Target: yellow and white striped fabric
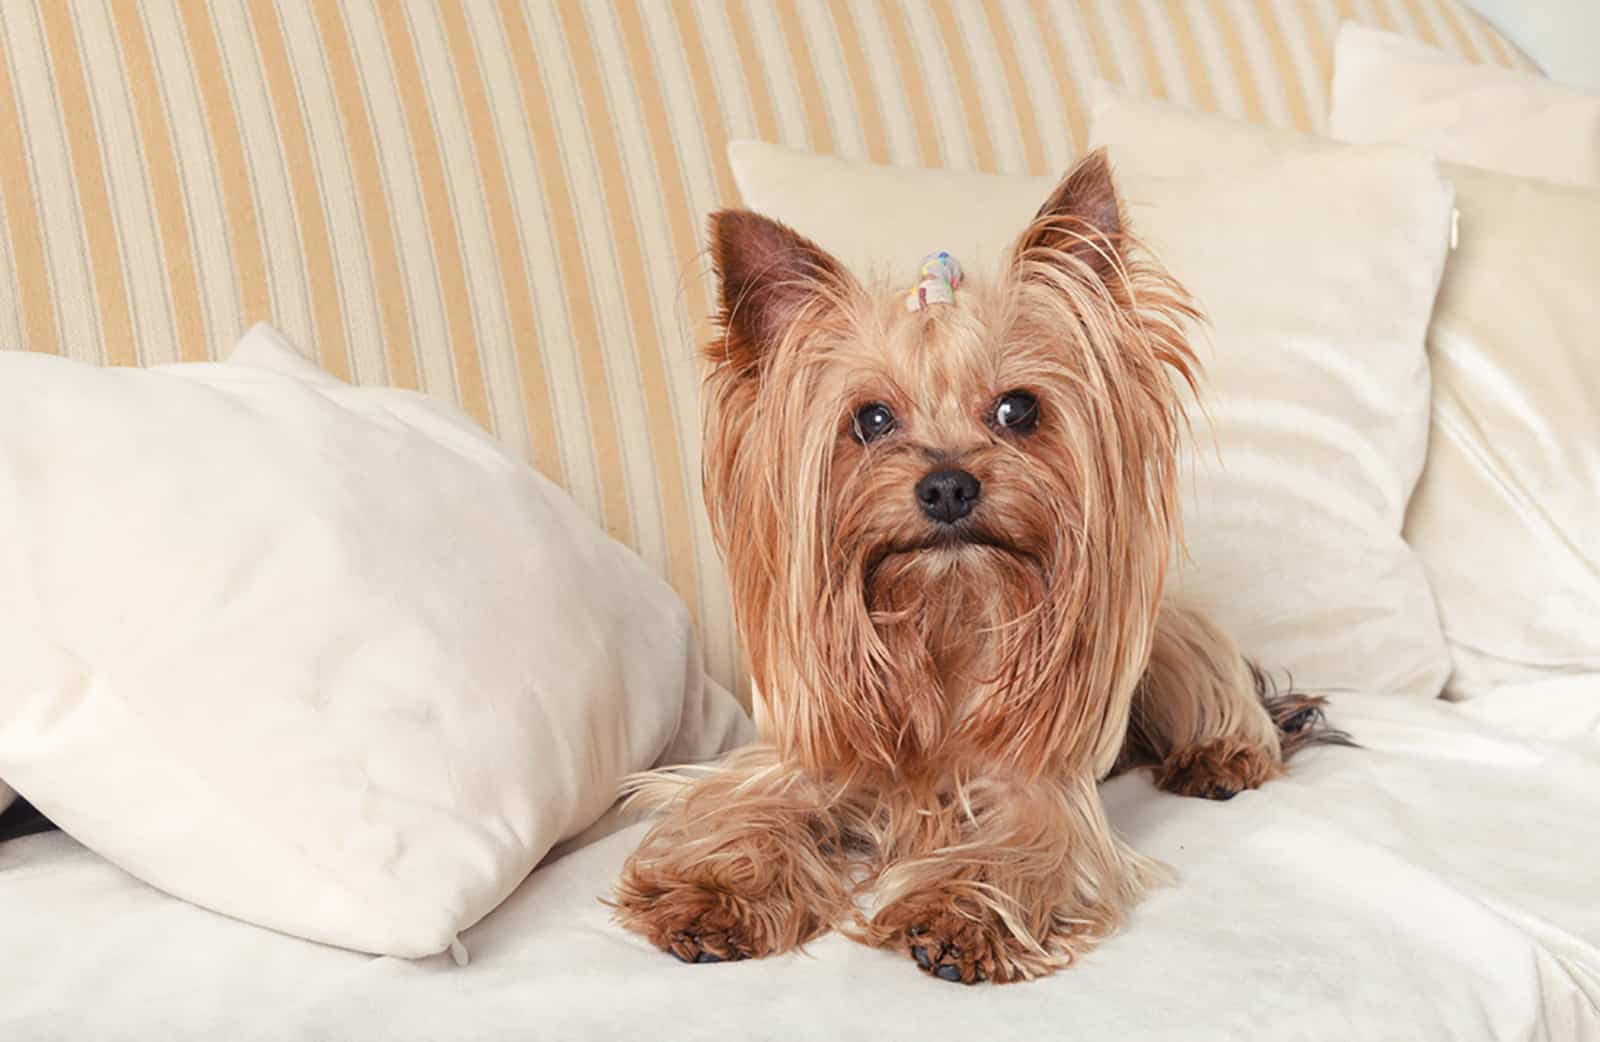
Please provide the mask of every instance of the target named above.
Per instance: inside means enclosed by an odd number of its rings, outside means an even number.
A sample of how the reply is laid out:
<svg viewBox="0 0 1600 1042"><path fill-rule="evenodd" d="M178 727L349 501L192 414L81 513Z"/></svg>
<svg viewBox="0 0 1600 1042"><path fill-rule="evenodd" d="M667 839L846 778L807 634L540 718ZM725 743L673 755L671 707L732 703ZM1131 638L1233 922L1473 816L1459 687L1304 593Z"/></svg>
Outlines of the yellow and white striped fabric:
<svg viewBox="0 0 1600 1042"><path fill-rule="evenodd" d="M711 297L699 243L704 213L738 201L724 154L727 140L745 136L880 162L1036 174L1063 169L1084 140L1087 90L1096 76L1207 109L1307 130L1323 128L1334 32L1345 18L1398 30L1479 61L1530 69L1530 63L1454 0L513 0L38 0L7 0L0 8L0 344L122 365L216 356L257 320L270 320L341 378L419 388L455 401L565 487L598 522L666 575L697 613L712 675L742 690L728 596L699 501L696 347Z"/></svg>

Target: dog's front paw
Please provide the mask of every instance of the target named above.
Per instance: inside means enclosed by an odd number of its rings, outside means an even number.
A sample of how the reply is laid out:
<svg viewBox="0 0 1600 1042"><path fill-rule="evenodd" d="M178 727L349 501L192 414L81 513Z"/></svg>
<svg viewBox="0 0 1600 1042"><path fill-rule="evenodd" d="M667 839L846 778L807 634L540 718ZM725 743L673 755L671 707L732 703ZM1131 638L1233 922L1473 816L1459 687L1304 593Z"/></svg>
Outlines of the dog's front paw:
<svg viewBox="0 0 1600 1042"><path fill-rule="evenodd" d="M765 956L775 949L759 926L752 929L749 924L761 922L746 898L699 883L687 881L638 885L642 880L629 880L636 885L620 887L615 906L620 923L646 937L652 944L688 963L713 963Z"/></svg>
<svg viewBox="0 0 1600 1042"><path fill-rule="evenodd" d="M1053 972L1060 960L1037 950L1015 937L999 917L981 909L968 907L953 900L933 897L897 902L874 917L870 930L878 944L902 947L925 973L942 980L970 985L983 982L1006 983L1030 979Z"/></svg>
<svg viewBox="0 0 1600 1042"><path fill-rule="evenodd" d="M1282 773L1283 767L1277 757L1268 749L1242 738L1220 737L1178 750L1166 759L1157 770L1155 780L1158 788L1180 795L1227 801L1243 790L1256 788Z"/></svg>
<svg viewBox="0 0 1600 1042"><path fill-rule="evenodd" d="M1020 977L1015 957L1020 954L1012 940L979 923L958 916L930 920L907 929L903 935L906 948L917 965L932 976L950 982L973 984L991 980L1003 983Z"/></svg>

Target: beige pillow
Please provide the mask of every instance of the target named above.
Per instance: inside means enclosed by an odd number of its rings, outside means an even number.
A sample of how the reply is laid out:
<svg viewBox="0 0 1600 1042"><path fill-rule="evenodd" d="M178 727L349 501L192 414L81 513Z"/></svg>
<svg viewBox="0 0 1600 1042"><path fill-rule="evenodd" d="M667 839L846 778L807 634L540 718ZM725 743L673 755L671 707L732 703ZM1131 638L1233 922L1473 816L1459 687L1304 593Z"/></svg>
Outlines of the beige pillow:
<svg viewBox="0 0 1600 1042"><path fill-rule="evenodd" d="M0 782L0 813L3 813L15 799L15 793L4 782Z"/></svg>
<svg viewBox="0 0 1600 1042"><path fill-rule="evenodd" d="M1355 142L1408 142L1433 150L1441 159L1563 183L1600 187L1600 93L1554 83L1537 75L1477 65L1409 39L1349 22L1341 28L1337 41L1329 126L1334 137Z"/></svg>
<svg viewBox="0 0 1600 1042"><path fill-rule="evenodd" d="M1210 606L1252 656L1314 688L1438 694L1449 664L1421 565L1399 537L1403 512L1424 456L1428 391L1422 339L1446 249L1451 194L1429 159L1408 150L1348 148L1332 154L1282 159L1233 178L1155 179L1114 152L1133 226L1195 294L1213 325L1200 344L1207 365L1209 419L1196 419L1201 441L1185 506L1189 558L1178 581L1187 592ZM1002 177L872 167L745 141L729 151L745 204L794 225L856 269L908 284L923 253L948 248L976 279L986 276L1053 186L1054 178ZM1307 207L1306 198L1339 202Z"/></svg>
<svg viewBox="0 0 1600 1042"><path fill-rule="evenodd" d="M1410 506L1404 533L1427 569L1453 659L1450 694L1467 698L1508 682L1600 668L1600 440L1600 381L1592 361L1600 350L1600 193L1447 165L1458 194L1459 246L1449 259L1429 332L1435 398L1427 464ZM1101 90L1093 133L1124 165L1235 170L1270 156L1344 147Z"/></svg>
<svg viewBox="0 0 1600 1042"><path fill-rule="evenodd" d="M1460 247L1449 264L1429 338L1435 374L1434 426L1427 466L1411 506L1405 533L1428 567L1455 662L1451 690L1461 696L1478 695L1501 683L1600 669L1600 290L1600 193L1458 167L1453 171L1461 217Z"/></svg>
<svg viewBox="0 0 1600 1042"><path fill-rule="evenodd" d="M1554 85L1535 77L1478 69L1385 34L1346 26L1338 45L1332 125L1335 134L1355 140L1409 139L1485 168L1589 186L1568 188L1465 168L1451 168L1461 212L1461 244L1447 271L1430 337L1436 380L1434 429L1427 468L1411 507L1406 535L1425 557L1456 664L1450 690L1465 697L1511 681L1600 668L1600 378L1594 374L1600 347L1600 195L1600 134L1600 95ZM1397 84L1432 82L1437 86L1427 95L1394 89Z"/></svg>

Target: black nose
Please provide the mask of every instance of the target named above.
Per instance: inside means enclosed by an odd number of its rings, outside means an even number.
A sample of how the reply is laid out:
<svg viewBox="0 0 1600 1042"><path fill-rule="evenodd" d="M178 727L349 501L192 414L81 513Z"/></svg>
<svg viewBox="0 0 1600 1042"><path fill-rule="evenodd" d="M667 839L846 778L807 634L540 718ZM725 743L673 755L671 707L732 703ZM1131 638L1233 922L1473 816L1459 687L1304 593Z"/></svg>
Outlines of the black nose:
<svg viewBox="0 0 1600 1042"><path fill-rule="evenodd" d="M980 482L966 470L947 468L928 472L916 485L915 494L922 509L927 516L937 522L951 524L970 514L980 495Z"/></svg>

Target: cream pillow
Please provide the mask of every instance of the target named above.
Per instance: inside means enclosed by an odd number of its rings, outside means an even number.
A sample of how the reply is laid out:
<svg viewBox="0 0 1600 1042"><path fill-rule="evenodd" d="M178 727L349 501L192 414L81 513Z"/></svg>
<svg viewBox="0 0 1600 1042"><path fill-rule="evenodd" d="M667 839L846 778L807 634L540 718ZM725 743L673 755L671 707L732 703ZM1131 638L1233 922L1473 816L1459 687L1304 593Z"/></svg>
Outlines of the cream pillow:
<svg viewBox="0 0 1600 1042"><path fill-rule="evenodd" d="M1446 164L1459 212L1459 245L1447 264L1428 334L1434 390L1427 464L1411 501L1403 533L1424 560L1453 660L1449 692L1458 698L1479 695L1500 684L1600 668L1600 457L1600 381L1593 364L1600 346L1600 193ZM1335 151L1347 147L1101 90L1093 136L1126 162L1169 169L1202 165L1226 174L1279 155Z"/></svg>
<svg viewBox="0 0 1600 1042"><path fill-rule="evenodd" d="M1210 332L1198 331L1207 368L1209 418L1196 418L1200 444L1185 508L1189 556L1179 585L1211 607L1253 657L1311 688L1437 695L1449 665L1419 561L1399 538L1403 512L1423 459L1429 383L1421 341L1446 250L1451 194L1429 160L1410 151L1352 148L1325 155L1282 158L1229 178L1163 178L1112 148L1132 226L1197 297L1212 322ZM947 248L977 277L992 276L1004 251L1047 195L1055 180L871 167L745 141L729 150L745 204L797 227L858 271L874 271L907 285L923 253Z"/></svg>
<svg viewBox="0 0 1600 1042"><path fill-rule="evenodd" d="M733 699L705 679L686 607L644 564L593 526L564 493L515 459L457 410L407 391L350 388L299 360L271 330L257 326L231 361L140 370L99 368L42 355L0 353L0 690L0 775L68 833L143 881L218 912L312 940L373 953L413 957L440 952L513 890L554 843L585 828L609 806L621 775L659 761L711 757L748 732Z"/></svg>
<svg viewBox="0 0 1600 1042"><path fill-rule="evenodd" d="M1340 37L1335 82L1333 132L1349 138L1408 137L1433 146L1444 131L1474 164L1551 180L1579 181L1590 189L1563 187L1462 167L1447 170L1458 187L1462 243L1448 267L1430 336L1436 383L1434 426L1428 464L1412 504L1406 532L1427 563L1455 661L1451 692L1468 697L1504 683L1600 668L1600 467L1600 292L1600 123L1600 97L1526 77L1515 82L1528 107L1518 115L1546 139L1532 143L1519 127L1493 118L1454 125L1446 105L1399 96L1382 108L1363 103L1368 91L1411 68L1406 55L1417 48L1377 33L1347 31Z"/></svg>
<svg viewBox="0 0 1600 1042"><path fill-rule="evenodd" d="M15 792L3 782L0 782L0 813L2 813L15 801Z"/></svg>
<svg viewBox="0 0 1600 1042"><path fill-rule="evenodd" d="M1429 149L1445 160L1563 183L1600 187L1600 92L1557 84L1536 75L1474 64L1411 39L1348 22L1338 32L1331 97L1330 132L1337 138L1357 142L1407 142ZM1600 40L1590 42L1600 64Z"/></svg>
<svg viewBox="0 0 1600 1042"><path fill-rule="evenodd" d="M1451 171L1461 215L1460 245L1447 270L1429 337L1435 376L1432 440L1426 468L1411 505L1405 534L1427 565L1455 663L1452 694L1474 696L1506 683L1600 669L1600 193L1459 167Z"/></svg>

